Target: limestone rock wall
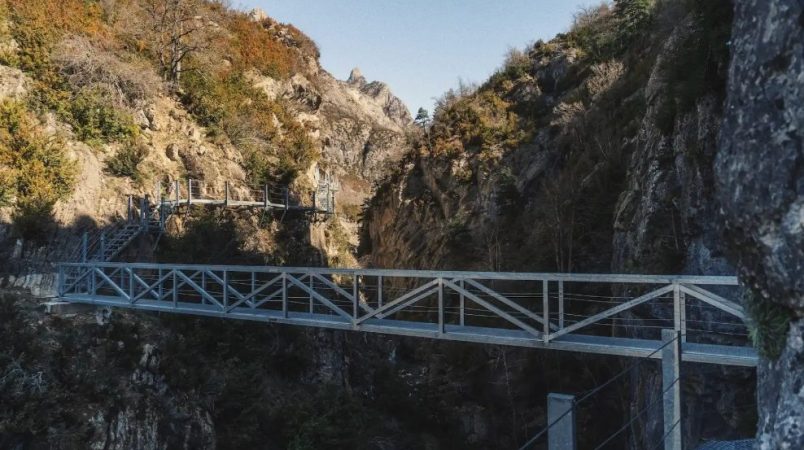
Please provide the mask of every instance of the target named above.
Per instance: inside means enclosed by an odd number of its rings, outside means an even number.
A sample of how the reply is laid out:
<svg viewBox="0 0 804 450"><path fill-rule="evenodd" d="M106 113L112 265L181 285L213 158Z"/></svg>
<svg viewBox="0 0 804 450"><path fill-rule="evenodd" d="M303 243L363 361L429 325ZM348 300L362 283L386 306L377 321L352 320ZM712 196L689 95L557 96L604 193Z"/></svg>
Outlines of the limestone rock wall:
<svg viewBox="0 0 804 450"><path fill-rule="evenodd" d="M793 317L784 348L778 360L763 360L759 368L759 426L757 449L804 447L804 331L804 133L804 4L795 0L737 1L726 109L720 136L720 147L716 169L718 193L733 254L738 264L742 281L760 298L787 308Z"/></svg>

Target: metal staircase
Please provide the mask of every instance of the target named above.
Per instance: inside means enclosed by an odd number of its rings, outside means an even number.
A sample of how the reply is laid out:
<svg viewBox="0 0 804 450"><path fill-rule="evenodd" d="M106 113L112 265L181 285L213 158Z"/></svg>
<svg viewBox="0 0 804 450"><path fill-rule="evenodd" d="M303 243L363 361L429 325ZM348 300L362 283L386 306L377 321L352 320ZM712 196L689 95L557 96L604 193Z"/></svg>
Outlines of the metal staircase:
<svg viewBox="0 0 804 450"><path fill-rule="evenodd" d="M127 219L118 221L109 226L97 230L84 232L80 243L67 259L72 262L108 262L113 260L125 250L141 233L150 232L155 233L157 241L164 230L164 223L172 212L172 208L168 205L163 205L156 207L146 199L141 200L138 208L134 206L133 199L129 197Z"/></svg>
<svg viewBox="0 0 804 450"><path fill-rule="evenodd" d="M111 261L123 251L141 232L142 228L139 223L128 221L120 221L109 227L97 230L91 233L86 231L83 235L81 242L71 255L70 260L78 262L94 261L105 262Z"/></svg>

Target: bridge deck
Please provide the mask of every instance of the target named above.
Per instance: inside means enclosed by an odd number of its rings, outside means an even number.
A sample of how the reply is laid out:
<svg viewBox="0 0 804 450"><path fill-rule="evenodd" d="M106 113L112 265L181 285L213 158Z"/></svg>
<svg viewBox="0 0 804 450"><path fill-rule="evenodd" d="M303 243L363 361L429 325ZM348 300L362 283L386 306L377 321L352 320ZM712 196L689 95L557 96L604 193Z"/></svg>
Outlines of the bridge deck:
<svg viewBox="0 0 804 450"><path fill-rule="evenodd" d="M279 310L233 307L227 313L215 305L183 302L170 302L151 300L142 300L132 303L115 296L70 294L61 296L68 301L105 306L206 316L335 329L371 332L415 337L524 347L631 357L647 357L660 359L662 342L658 340L569 334L553 339L547 343L523 330L449 324L444 324L444 332L439 332L439 324L404 320L382 319L369 319L355 326L351 320L336 315L291 311L286 314ZM740 366L756 366L757 355L754 349L749 347L695 343L687 342L682 345L682 361Z"/></svg>

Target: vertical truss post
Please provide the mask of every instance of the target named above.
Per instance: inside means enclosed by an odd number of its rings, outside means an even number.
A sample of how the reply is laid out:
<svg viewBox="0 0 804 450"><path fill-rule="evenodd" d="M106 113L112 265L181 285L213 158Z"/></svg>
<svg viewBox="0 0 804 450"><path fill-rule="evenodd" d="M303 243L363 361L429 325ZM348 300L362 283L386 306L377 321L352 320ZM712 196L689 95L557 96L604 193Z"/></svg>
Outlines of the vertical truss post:
<svg viewBox="0 0 804 450"><path fill-rule="evenodd" d="M148 201L144 196L140 201L140 228L144 230L147 226L147 222L148 218L147 214L148 208Z"/></svg>
<svg viewBox="0 0 804 450"><path fill-rule="evenodd" d="M283 272L282 275L282 312L284 318L288 318L288 303L287 280L287 274Z"/></svg>
<svg viewBox="0 0 804 450"><path fill-rule="evenodd" d="M93 264L93 266L91 266L89 270L91 270L90 289L90 295L96 295L97 284L96 283L96 268Z"/></svg>
<svg viewBox="0 0 804 450"><path fill-rule="evenodd" d="M161 180L156 180L155 182L155 186L154 195L155 193L154 199L155 199L161 203L162 195L162 187Z"/></svg>
<svg viewBox="0 0 804 450"><path fill-rule="evenodd" d="M309 295L309 313L312 314L314 313L314 298L312 293L314 290L314 279L311 274L309 277L309 282L308 284L311 292Z"/></svg>
<svg viewBox="0 0 804 450"><path fill-rule="evenodd" d="M172 272L173 277L172 290L173 304L174 308L177 308L178 298L178 277L176 271L178 269L173 269Z"/></svg>
<svg viewBox="0 0 804 450"><path fill-rule="evenodd" d="M558 315L559 313L558 321L558 325L559 329L563 329L564 325L564 284L563 280L558 280Z"/></svg>
<svg viewBox="0 0 804 450"><path fill-rule="evenodd" d="M673 285L674 319L674 330L681 333L681 342L686 341L686 311L685 300L681 291L680 293L680 286L678 282L674 282Z"/></svg>
<svg viewBox="0 0 804 450"><path fill-rule="evenodd" d="M129 268L128 272L129 272L128 282L129 284L129 299L130 303L133 303L136 294L136 290L134 284L134 280L133 269Z"/></svg>
<svg viewBox="0 0 804 450"><path fill-rule="evenodd" d="M263 206L264 208L268 208L268 186L269 185L265 184L263 186Z"/></svg>
<svg viewBox="0 0 804 450"><path fill-rule="evenodd" d="M543 337L544 343L549 343L549 331L550 333L549 324L550 319L549 314L549 291L548 280L544 279L542 282L543 316L544 321L543 328Z"/></svg>
<svg viewBox="0 0 804 450"><path fill-rule="evenodd" d="M229 183L228 179L225 183L224 187L225 193L224 206L227 207L229 203Z"/></svg>
<svg viewBox="0 0 804 450"><path fill-rule="evenodd" d="M438 329L440 334L445 334L445 321L444 312L445 308L444 301L444 283L443 278L438 278Z"/></svg>
<svg viewBox="0 0 804 450"><path fill-rule="evenodd" d="M353 278L353 318L356 319L358 318L358 311L359 281L359 277L357 273L354 273Z"/></svg>
<svg viewBox="0 0 804 450"><path fill-rule="evenodd" d="M256 299L256 295L254 295L255 290L256 290L256 272L252 270L251 273L251 289L249 293L250 294L255 296L251 297L250 303L251 302L253 306Z"/></svg>
<svg viewBox="0 0 804 450"><path fill-rule="evenodd" d="M576 450L576 435L575 431L576 425L574 405L575 407L575 397L571 395L553 393L548 394L547 419L548 425L552 425L548 430L548 450Z"/></svg>
<svg viewBox="0 0 804 450"><path fill-rule="evenodd" d="M681 331L663 329L662 334L662 374L663 398L664 437L664 450L682 450L681 395L680 365L681 357Z"/></svg>
<svg viewBox="0 0 804 450"><path fill-rule="evenodd" d="M680 291L679 296L680 324L681 332L681 342L685 343L687 340L686 300L685 293Z"/></svg>
<svg viewBox="0 0 804 450"><path fill-rule="evenodd" d="M226 269L223 272L223 294L222 292L224 311L228 310L229 301L228 303L229 295L229 273Z"/></svg>
<svg viewBox="0 0 804 450"><path fill-rule="evenodd" d="M192 179L188 178L187 187L188 192L187 203L188 207L191 204L192 200Z"/></svg>
<svg viewBox="0 0 804 450"><path fill-rule="evenodd" d="M158 283L158 300L162 302L164 295L163 291L164 289L164 280L162 279L163 275L163 269L160 267L158 270L158 279L157 277Z"/></svg>
<svg viewBox="0 0 804 450"><path fill-rule="evenodd" d="M60 297L64 296L65 292L65 270L64 266L58 265L57 292Z"/></svg>
<svg viewBox="0 0 804 450"><path fill-rule="evenodd" d="M382 308L383 304L383 279L382 275L378 275L378 308Z"/></svg>
<svg viewBox="0 0 804 450"><path fill-rule="evenodd" d="M459 297L459 325L464 327L465 323L465 297L463 293L464 292L460 292ZM459 286L463 291L465 283L463 279L459 279Z"/></svg>

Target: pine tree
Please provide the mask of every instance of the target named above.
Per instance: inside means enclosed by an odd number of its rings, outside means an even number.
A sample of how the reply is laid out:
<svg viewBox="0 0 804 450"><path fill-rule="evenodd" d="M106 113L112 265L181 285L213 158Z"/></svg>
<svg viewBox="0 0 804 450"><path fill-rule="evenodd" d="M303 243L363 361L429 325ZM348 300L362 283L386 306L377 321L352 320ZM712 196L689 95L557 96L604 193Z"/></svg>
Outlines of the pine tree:
<svg viewBox="0 0 804 450"><path fill-rule="evenodd" d="M430 122L430 118L429 113L424 107L420 107L414 120L414 123L419 126L424 130Z"/></svg>

